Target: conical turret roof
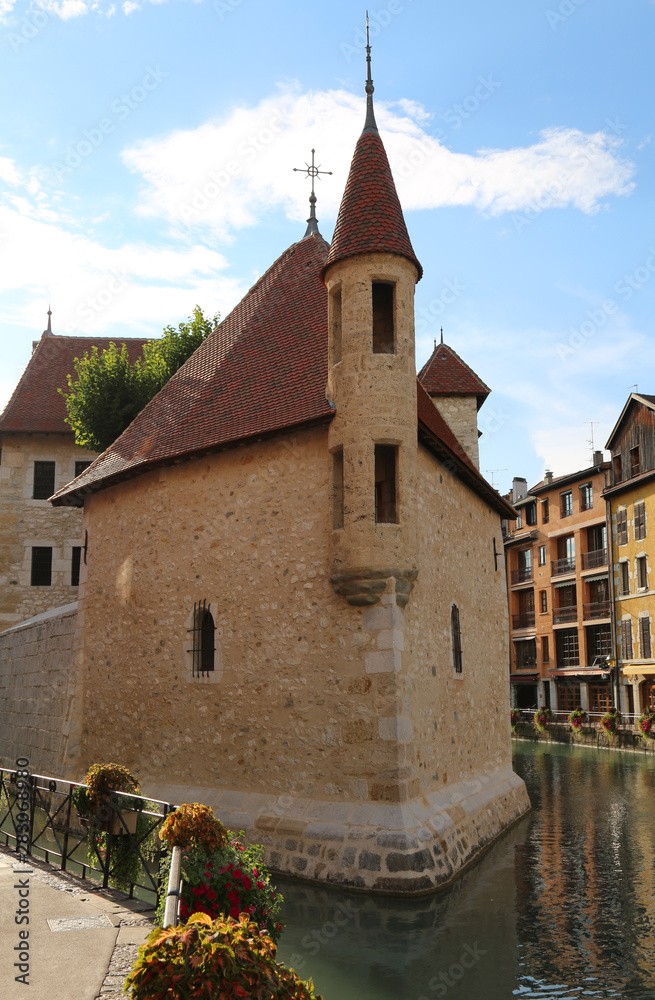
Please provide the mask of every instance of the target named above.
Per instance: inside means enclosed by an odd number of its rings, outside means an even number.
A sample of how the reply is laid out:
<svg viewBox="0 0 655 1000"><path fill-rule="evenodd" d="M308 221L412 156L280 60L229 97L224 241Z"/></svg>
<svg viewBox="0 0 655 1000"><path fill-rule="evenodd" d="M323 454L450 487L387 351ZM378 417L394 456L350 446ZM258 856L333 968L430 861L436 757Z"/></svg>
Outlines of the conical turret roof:
<svg viewBox="0 0 655 1000"><path fill-rule="evenodd" d="M435 348L431 356L418 374L418 379L430 396L476 396L478 410L489 394L491 390L459 356L452 348L442 342L437 345L435 341Z"/></svg>

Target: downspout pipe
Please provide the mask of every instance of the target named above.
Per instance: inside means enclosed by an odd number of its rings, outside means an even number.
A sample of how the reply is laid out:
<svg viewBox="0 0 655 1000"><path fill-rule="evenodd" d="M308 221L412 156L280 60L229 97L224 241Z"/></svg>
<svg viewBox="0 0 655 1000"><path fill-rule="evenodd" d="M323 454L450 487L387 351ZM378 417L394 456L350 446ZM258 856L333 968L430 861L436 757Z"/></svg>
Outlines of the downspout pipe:
<svg viewBox="0 0 655 1000"><path fill-rule="evenodd" d="M614 659L615 683L615 706L620 712L620 697L618 643L616 631L615 590L612 515L612 505L610 497L606 497L606 518L609 559L610 582L610 609L612 644L612 654Z"/></svg>

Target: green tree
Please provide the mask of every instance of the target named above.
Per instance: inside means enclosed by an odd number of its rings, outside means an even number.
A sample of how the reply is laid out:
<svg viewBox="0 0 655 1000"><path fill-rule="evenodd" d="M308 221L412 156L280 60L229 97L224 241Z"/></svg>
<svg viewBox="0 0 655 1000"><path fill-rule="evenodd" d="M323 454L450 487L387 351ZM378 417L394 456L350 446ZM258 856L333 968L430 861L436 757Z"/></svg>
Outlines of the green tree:
<svg viewBox="0 0 655 1000"><path fill-rule="evenodd" d="M95 347L74 362L76 372L67 376L68 390L60 389L65 398L67 410L67 421L73 430L77 444L97 452L105 451L127 427L144 407L209 335L218 323L219 315L208 318L197 305L191 318L175 327L165 326L161 339L144 344L143 356L131 364L125 344L119 346L112 342L109 347L101 352Z"/></svg>

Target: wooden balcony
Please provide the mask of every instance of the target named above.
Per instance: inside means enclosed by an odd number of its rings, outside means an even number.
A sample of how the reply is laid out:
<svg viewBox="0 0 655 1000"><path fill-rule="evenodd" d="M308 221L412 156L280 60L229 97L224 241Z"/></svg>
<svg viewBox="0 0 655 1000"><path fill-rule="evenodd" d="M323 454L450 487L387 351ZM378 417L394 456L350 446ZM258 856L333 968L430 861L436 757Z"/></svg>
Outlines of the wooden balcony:
<svg viewBox="0 0 655 1000"><path fill-rule="evenodd" d="M582 554L582 571L606 566L608 565L608 552L607 548L596 550Z"/></svg>
<svg viewBox="0 0 655 1000"><path fill-rule="evenodd" d="M583 604L583 619L587 620L601 618L610 618L610 601L605 601Z"/></svg>
<svg viewBox="0 0 655 1000"><path fill-rule="evenodd" d="M531 611L512 615L512 629L518 629L531 628L535 626L535 611Z"/></svg>
<svg viewBox="0 0 655 1000"><path fill-rule="evenodd" d="M553 609L553 624L558 624L577 621L577 605L564 607Z"/></svg>
<svg viewBox="0 0 655 1000"><path fill-rule="evenodd" d="M551 563L551 575L556 576L570 574L575 574L575 558L565 557L565 558L556 560Z"/></svg>

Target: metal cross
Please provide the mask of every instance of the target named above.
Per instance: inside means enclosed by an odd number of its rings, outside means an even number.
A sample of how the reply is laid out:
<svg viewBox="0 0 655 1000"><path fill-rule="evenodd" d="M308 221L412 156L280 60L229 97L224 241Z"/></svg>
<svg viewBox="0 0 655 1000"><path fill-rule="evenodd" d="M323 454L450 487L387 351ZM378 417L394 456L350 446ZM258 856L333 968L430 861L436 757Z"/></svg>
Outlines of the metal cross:
<svg viewBox="0 0 655 1000"><path fill-rule="evenodd" d="M306 168L293 168L294 172L302 172L307 174L311 179L312 184L310 198L310 216L307 221L308 225L305 236L318 232L317 220L315 211L316 199L314 184L317 177L320 179L320 175L332 175L333 171L322 171L315 165L314 158L315 150L311 149L312 159L311 165L306 163Z"/></svg>

